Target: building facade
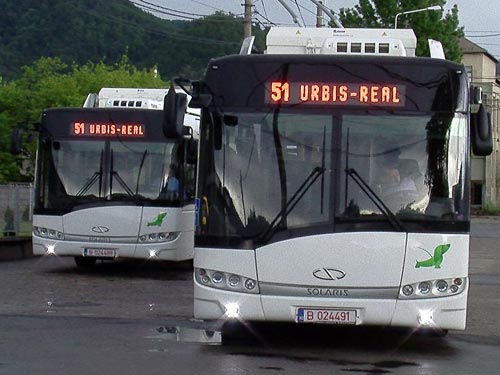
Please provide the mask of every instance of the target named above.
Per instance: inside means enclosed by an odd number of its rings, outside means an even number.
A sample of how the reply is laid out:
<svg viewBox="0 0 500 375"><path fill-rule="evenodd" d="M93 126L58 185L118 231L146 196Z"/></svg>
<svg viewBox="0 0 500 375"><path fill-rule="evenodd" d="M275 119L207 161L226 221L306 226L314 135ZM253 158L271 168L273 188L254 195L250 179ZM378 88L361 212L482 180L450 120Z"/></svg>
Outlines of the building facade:
<svg viewBox="0 0 500 375"><path fill-rule="evenodd" d="M477 86L482 88L483 95L482 99L487 111L491 114L491 119L493 131L493 151L491 155L484 157L472 156L471 165L471 198L473 207L479 208L500 206L500 155L499 151L500 141L500 81L497 72L498 64L498 60L485 49L475 44L466 38L462 38L461 43L460 42L463 53L462 62L466 67L471 85Z"/></svg>

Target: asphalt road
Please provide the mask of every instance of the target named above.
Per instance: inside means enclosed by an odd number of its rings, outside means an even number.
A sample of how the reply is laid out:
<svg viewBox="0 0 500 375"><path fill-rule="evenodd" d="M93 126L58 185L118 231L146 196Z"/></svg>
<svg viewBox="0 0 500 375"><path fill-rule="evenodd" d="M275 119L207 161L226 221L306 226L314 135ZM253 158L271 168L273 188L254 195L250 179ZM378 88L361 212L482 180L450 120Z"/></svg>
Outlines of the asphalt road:
<svg viewBox="0 0 500 375"><path fill-rule="evenodd" d="M95 270L83 272L77 269L71 258L34 258L0 263L0 374L180 374L305 374L344 374L349 373L372 374L497 374L500 361L500 256L500 218L480 218L473 221L471 245L468 328L462 332L451 331L445 338L416 335L404 331L317 326L309 327L271 324L251 327L253 333L231 340L222 341L216 327L192 321L192 280L190 264L121 262L97 264Z"/></svg>

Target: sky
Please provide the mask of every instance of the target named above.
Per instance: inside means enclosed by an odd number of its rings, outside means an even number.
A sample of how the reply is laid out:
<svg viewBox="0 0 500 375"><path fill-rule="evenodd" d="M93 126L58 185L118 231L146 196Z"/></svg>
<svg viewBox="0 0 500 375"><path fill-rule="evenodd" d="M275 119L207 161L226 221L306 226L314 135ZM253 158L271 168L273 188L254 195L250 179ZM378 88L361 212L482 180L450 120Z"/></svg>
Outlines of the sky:
<svg viewBox="0 0 500 375"><path fill-rule="evenodd" d="M460 26L464 27L465 37L487 50L491 54L500 60L500 24L499 20L500 8L500 0L446 0L445 13L454 5L458 5ZM243 6L244 0L130 0L135 4L151 8L155 5L162 7L162 13L152 12L154 14L168 19L190 19L204 15L208 15L218 11L230 12L237 15L243 15ZM254 18L265 24L273 23L280 25L294 25L292 18L278 0L252 0L254 5ZM315 26L316 16L315 6L311 0L285 0L297 15L303 19L306 26ZM357 4L358 0L322 0L324 4L337 13L340 8L350 8ZM182 15L182 18L173 17L172 14Z"/></svg>

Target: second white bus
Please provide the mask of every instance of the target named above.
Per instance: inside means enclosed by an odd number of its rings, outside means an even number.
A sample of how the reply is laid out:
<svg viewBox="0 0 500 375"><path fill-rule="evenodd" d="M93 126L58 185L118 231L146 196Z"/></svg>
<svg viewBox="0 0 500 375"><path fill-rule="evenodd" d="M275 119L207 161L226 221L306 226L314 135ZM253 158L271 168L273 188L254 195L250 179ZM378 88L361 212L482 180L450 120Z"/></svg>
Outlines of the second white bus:
<svg viewBox="0 0 500 375"><path fill-rule="evenodd" d="M72 108L56 108L43 111L40 122L35 185L33 225L33 251L35 255L73 256L78 266L91 267L98 259L107 260L122 258L181 261L193 258L194 204L198 117L195 112L186 114L183 128L169 130L166 124L168 113L163 108L163 98L169 90L107 89L100 93L100 107Z"/></svg>

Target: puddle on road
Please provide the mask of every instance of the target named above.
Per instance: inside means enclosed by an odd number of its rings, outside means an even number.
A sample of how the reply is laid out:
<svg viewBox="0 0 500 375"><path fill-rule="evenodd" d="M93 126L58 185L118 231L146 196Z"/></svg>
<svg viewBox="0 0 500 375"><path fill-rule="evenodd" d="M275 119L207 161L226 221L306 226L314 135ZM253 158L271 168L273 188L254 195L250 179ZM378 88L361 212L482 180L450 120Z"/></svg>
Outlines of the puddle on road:
<svg viewBox="0 0 500 375"><path fill-rule="evenodd" d="M222 336L220 331L214 331L197 328L174 326L163 326L156 329L157 333L147 338L154 339L166 340L170 341L188 343L195 343L207 345L222 345Z"/></svg>

